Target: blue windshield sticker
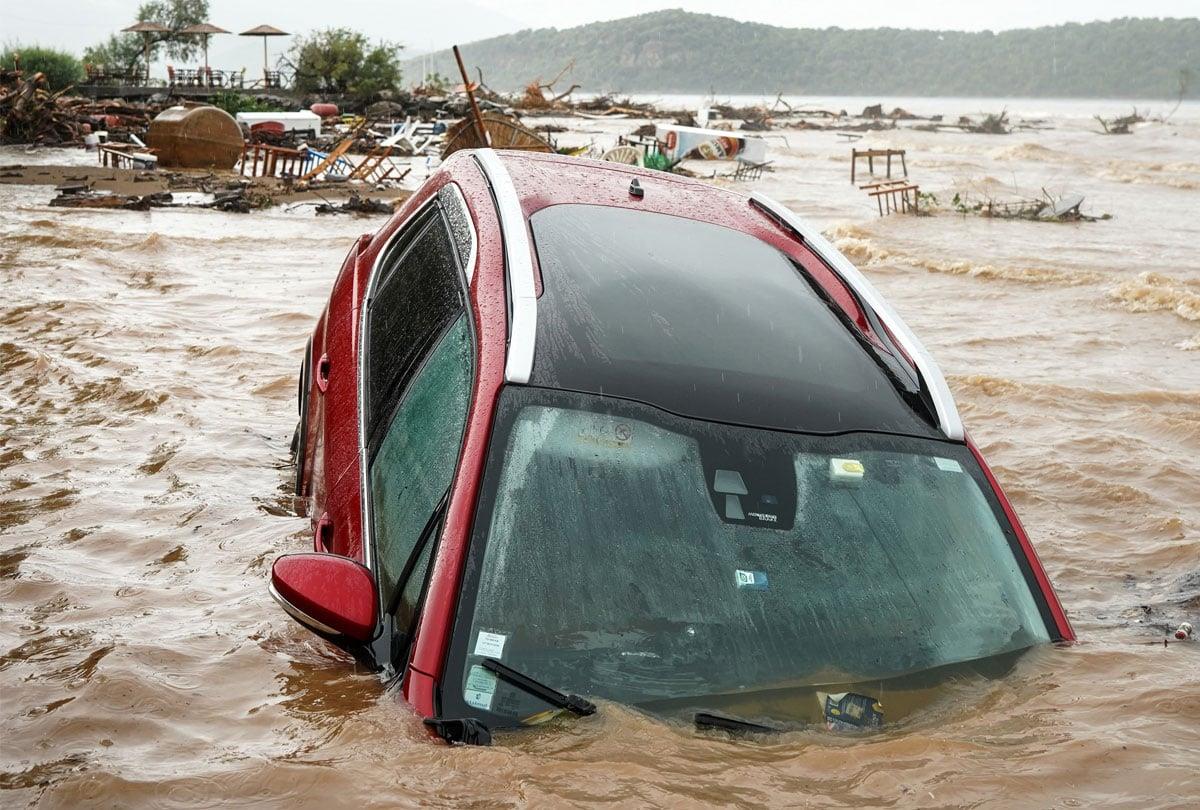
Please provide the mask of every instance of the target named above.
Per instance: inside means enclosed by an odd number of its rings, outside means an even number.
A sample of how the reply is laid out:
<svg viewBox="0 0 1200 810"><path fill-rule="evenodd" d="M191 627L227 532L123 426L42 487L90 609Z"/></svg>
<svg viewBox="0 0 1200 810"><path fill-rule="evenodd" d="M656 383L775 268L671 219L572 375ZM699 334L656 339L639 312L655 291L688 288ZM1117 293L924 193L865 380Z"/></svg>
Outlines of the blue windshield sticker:
<svg viewBox="0 0 1200 810"><path fill-rule="evenodd" d="M768 590L768 580L765 572L757 571L751 571L739 569L735 571L735 582L738 589L763 590Z"/></svg>

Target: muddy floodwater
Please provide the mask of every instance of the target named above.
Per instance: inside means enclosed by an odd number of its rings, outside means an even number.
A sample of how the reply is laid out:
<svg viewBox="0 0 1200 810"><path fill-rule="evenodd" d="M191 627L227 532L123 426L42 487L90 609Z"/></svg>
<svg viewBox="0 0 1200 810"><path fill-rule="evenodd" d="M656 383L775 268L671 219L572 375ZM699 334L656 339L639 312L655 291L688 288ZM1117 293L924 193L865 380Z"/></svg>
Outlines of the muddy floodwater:
<svg viewBox="0 0 1200 810"><path fill-rule="evenodd" d="M764 740L731 740L606 704L595 717L501 737L492 748L451 748L431 743L417 718L380 682L286 618L264 588L274 556L311 547L309 522L292 510L289 447L295 420L295 378L308 332L352 239L382 220L314 217L309 209L242 215L197 210L120 212L49 209L50 187L0 185L0 806L548 806L591 803L685 805L1193 807L1200 803L1200 640L1163 643L1181 621L1200 623L1200 109L1186 104L1167 124L1146 123L1127 136L1101 136L1088 103L1009 105L1009 114L1044 112L1053 128L996 136L909 132L870 133L855 145L906 148L911 178L945 203L958 192L1083 194L1085 212L1114 216L1105 222L1057 224L942 215L881 217L849 180L849 145L831 132L788 131L770 141L775 171L752 184L814 219L893 301L944 368L967 423L1028 527L1081 640L1071 647L1033 649L1007 676L956 690L917 715L863 738L811 731ZM62 162L60 152L5 149L0 163ZM606 136L616 124L572 121L574 143ZM958 113L951 103L913 100L914 111Z"/></svg>

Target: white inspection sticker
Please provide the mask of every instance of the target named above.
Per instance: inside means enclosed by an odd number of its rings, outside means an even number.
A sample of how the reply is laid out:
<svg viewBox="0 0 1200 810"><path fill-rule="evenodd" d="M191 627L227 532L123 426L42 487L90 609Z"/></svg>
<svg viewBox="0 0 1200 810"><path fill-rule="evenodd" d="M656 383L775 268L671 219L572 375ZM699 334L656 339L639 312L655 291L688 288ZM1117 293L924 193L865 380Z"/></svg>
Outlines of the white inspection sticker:
<svg viewBox="0 0 1200 810"><path fill-rule="evenodd" d="M738 589L768 590L768 580L765 572L736 569L735 572L735 584Z"/></svg>
<svg viewBox="0 0 1200 810"><path fill-rule="evenodd" d="M490 710L497 682L496 677L481 666L475 665L469 670L466 685L464 689L464 700L468 705L479 709Z"/></svg>
<svg viewBox="0 0 1200 810"><path fill-rule="evenodd" d="M474 652L475 655L497 659L501 659L507 636L502 634L480 631L478 634Z"/></svg>
<svg viewBox="0 0 1200 810"><path fill-rule="evenodd" d="M962 467L960 463L952 459L938 457L934 457L934 461L936 465L940 470L950 472L963 472Z"/></svg>

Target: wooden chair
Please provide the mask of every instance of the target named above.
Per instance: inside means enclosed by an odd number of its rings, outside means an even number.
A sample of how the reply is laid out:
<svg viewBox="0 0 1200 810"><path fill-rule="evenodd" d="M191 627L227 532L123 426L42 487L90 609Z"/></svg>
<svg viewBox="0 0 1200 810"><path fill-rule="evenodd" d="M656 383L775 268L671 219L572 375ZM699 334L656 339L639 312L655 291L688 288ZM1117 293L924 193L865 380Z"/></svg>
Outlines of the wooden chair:
<svg viewBox="0 0 1200 810"><path fill-rule="evenodd" d="M326 154L313 149L311 147L307 148L308 155L312 162L305 165L312 165L299 179L303 181L309 181L323 173L328 173L334 169L339 169L349 175L356 168L343 156L354 143L356 136L352 136L338 143L332 151Z"/></svg>
<svg viewBox="0 0 1200 810"><path fill-rule="evenodd" d="M392 176L400 168L389 158L394 146L381 144L372 149L365 157L349 174L349 180L361 180L373 183L378 183Z"/></svg>
<svg viewBox="0 0 1200 810"><path fill-rule="evenodd" d="M260 143L246 143L238 172L245 176L249 168L249 176L276 177L294 177L302 171L307 157L304 151L290 148Z"/></svg>

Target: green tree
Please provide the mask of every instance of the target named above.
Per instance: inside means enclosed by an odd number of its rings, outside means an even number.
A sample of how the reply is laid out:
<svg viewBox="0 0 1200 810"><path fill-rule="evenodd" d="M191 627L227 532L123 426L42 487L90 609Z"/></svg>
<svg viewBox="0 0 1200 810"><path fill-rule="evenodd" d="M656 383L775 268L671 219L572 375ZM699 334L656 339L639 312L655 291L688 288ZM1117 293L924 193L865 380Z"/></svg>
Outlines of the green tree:
<svg viewBox="0 0 1200 810"><path fill-rule="evenodd" d="M23 47L16 45L9 45L0 56L0 63L6 69L14 67L19 60L20 68L27 77L39 72L44 73L51 90L60 90L70 86L84 77L81 62L70 53L40 46Z"/></svg>
<svg viewBox="0 0 1200 810"><path fill-rule="evenodd" d="M395 91L399 86L401 75L398 60L401 46L386 42L381 42L372 47L366 35L343 27L315 32L292 47L295 73L295 88L301 92L322 92L346 95L365 100L384 90Z"/></svg>
<svg viewBox="0 0 1200 810"><path fill-rule="evenodd" d="M752 94L773 98L777 92L814 95L896 96L1119 97L1176 101L1180 96L1180 70L1200 75L1200 18L1162 19L1124 19L1028 29L971 32L904 29L790 29L677 10L669 10L564 29L531 29L469 44L465 54L470 71L481 68L493 90L521 90L535 77L552 77L573 60L572 81L591 91L624 92ZM456 63L450 52L439 52L401 65L408 70L435 70L457 77ZM1200 98L1200 81L1184 82L1182 99Z"/></svg>
<svg viewBox="0 0 1200 810"><path fill-rule="evenodd" d="M154 21L175 31L189 26L207 21L209 13L209 0L151 0L139 6L138 21ZM200 36L172 35L160 43L166 55L171 58L186 61L193 59L200 53L202 41Z"/></svg>
<svg viewBox="0 0 1200 810"><path fill-rule="evenodd" d="M83 60L86 64L118 66L123 69L127 69L143 59L143 42L139 35L123 33L112 35L106 40L84 49ZM152 42L151 47L151 57L155 54L158 45Z"/></svg>
<svg viewBox="0 0 1200 810"><path fill-rule="evenodd" d="M427 74L422 84L425 91L433 95L443 95L448 92L451 86L450 78L435 71Z"/></svg>
<svg viewBox="0 0 1200 810"><path fill-rule="evenodd" d="M209 0L151 0L140 5L136 16L138 22L155 22L175 31L191 25L206 21L209 13ZM118 33L84 50L83 59L87 63L109 65L127 69L143 59L145 42L143 35L134 33ZM192 59L200 52L201 37L170 34L150 34L150 56L152 60L164 52L168 57L184 61Z"/></svg>

